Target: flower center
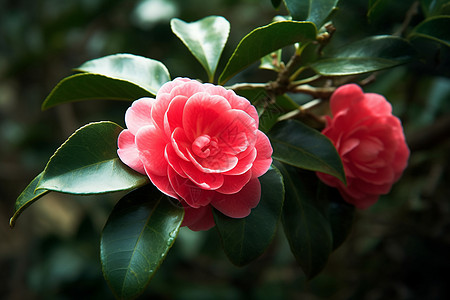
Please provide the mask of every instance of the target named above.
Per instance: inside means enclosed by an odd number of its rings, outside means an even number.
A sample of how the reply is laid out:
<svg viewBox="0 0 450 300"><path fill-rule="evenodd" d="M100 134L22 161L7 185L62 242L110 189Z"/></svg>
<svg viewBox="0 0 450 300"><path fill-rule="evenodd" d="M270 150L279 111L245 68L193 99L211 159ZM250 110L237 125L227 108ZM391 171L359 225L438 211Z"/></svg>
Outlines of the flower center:
<svg viewBox="0 0 450 300"><path fill-rule="evenodd" d="M196 138L192 145L192 149L195 154L200 157L203 158L216 155L220 150L218 145L217 138L213 137L212 138L208 135L205 134L200 136Z"/></svg>

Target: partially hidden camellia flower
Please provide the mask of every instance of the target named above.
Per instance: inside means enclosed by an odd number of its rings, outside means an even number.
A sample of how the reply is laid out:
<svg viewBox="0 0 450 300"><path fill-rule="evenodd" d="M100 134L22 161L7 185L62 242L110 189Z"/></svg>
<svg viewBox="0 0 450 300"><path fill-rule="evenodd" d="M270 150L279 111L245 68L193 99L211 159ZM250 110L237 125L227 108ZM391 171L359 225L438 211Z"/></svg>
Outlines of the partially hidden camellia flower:
<svg viewBox="0 0 450 300"><path fill-rule="evenodd" d="M187 226L193 230L205 230L214 226L212 207L230 217L241 218L248 216L252 208L256 207L260 200L261 189L258 177L266 173L272 162L272 148L268 139L258 128L259 121L257 111L248 100L223 87L210 84L203 84L197 81L185 78L178 78L161 86L155 98L142 98L133 102L132 106L127 111L125 117L127 128L120 133L118 140L118 154L123 163L135 170L146 175L159 190L169 196L177 199L184 208L185 214L182 226Z"/></svg>
<svg viewBox="0 0 450 300"><path fill-rule="evenodd" d="M338 189L345 200L361 209L367 208L376 202L381 194L385 194L389 192L394 182L398 180L406 167L410 152L406 144L402 126L400 120L392 114L392 109L390 104L383 96L372 93L363 93L362 89L356 84L347 84L336 89L330 100L331 111L333 118L327 117L327 124L322 133L328 137L335 146L342 160L346 175L347 182L346 186L335 177L321 173L316 173L323 182Z"/></svg>

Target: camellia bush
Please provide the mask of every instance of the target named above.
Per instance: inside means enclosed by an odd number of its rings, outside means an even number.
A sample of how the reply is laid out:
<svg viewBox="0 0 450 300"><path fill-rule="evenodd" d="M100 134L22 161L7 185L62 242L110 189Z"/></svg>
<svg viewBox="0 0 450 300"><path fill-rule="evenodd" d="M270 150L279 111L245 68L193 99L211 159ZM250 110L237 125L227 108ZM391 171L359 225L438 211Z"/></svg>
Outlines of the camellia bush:
<svg viewBox="0 0 450 300"><path fill-rule="evenodd" d="M100 240L100 258L104 277L118 299L136 298L144 291L176 240L180 227L185 226L194 231L217 229L225 253L233 264L243 266L261 256L269 246L280 223L297 262L309 279L323 270L330 254L343 243L351 229L356 209L364 209L374 204L380 195L387 194L406 168L409 154L400 120L392 114L391 105L382 95L364 92L364 85L371 82L373 72L398 66L417 59L418 54L411 41L425 40L447 46L450 17L439 14L446 9L445 1L419 1L427 18L413 29L407 39L394 35L368 36L329 52L327 46L335 34L332 15L338 8L338 0L272 0L274 8L285 5L290 15L275 17L271 23L255 29L242 38L218 76L218 63L230 32L230 23L221 16L208 16L191 24L175 18L170 23L171 29L206 71L208 84L191 77L172 78L163 63L149 58L128 54L116 54L88 61L76 69L76 74L63 79L43 102L42 110L74 101L102 99L130 101L130 106L124 114L126 129L110 121L90 123L77 130L51 156L44 170L34 178L17 199L10 223L12 228L21 213L31 204L50 192L87 195L129 191L115 206L104 227ZM260 68L273 70L274 80L261 83L239 82L236 75L258 63ZM374 14L385 1L369 1L369 14Z"/></svg>

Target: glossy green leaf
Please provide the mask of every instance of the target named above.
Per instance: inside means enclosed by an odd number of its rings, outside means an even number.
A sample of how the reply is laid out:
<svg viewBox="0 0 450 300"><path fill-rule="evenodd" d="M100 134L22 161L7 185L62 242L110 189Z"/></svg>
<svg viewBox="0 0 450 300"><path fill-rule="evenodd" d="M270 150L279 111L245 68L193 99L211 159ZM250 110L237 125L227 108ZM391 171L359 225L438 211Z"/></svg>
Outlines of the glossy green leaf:
<svg viewBox="0 0 450 300"><path fill-rule="evenodd" d="M147 176L138 173L122 163L118 157L117 152L117 140L119 133L123 130L120 126L112 122L103 122L91 123L77 130L53 155L50 159L38 184L37 189L41 189L76 194L94 194L111 192L132 189L149 183Z"/></svg>
<svg viewBox="0 0 450 300"><path fill-rule="evenodd" d="M67 77L59 82L42 104L42 110L44 110L60 104L71 102L87 100L97 100L101 99L110 100L119 100L132 101L144 97L149 97L154 95L142 87L131 82L113 78L102 75L90 73L83 73Z"/></svg>
<svg viewBox="0 0 450 300"><path fill-rule="evenodd" d="M315 199L315 186L310 183L311 179L315 179L309 171L306 176L300 176L299 170L294 167L275 161L275 164L282 174L285 186L285 201L282 214L282 220L284 231L290 246L292 252L308 278L311 278L318 274L325 266L332 249L332 234L330 225L319 207L317 207Z"/></svg>
<svg viewBox="0 0 450 300"><path fill-rule="evenodd" d="M450 16L437 16L439 17L434 17L427 19L415 27L409 37L410 39L419 38L424 38L432 40L442 44L450 48Z"/></svg>
<svg viewBox="0 0 450 300"><path fill-rule="evenodd" d="M16 200L14 208L14 213L10 220L10 227L14 227L16 221L20 214L29 206L34 202L49 192L50 191L44 190L39 190L35 192L38 183L43 173L41 173L35 177L19 196Z"/></svg>
<svg viewBox="0 0 450 300"><path fill-rule="evenodd" d="M265 26L259 27L248 34L241 40L228 62L219 78L219 84L223 84L238 72L267 55L283 47L294 44L298 42L308 42L314 40L316 36L316 28L314 24L310 22L288 21L278 21Z"/></svg>
<svg viewBox="0 0 450 300"><path fill-rule="evenodd" d="M336 8L337 4L340 0L284 0L284 1L289 12L293 19L296 20L309 21L314 23L319 28L324 24L330 15Z"/></svg>
<svg viewBox="0 0 450 300"><path fill-rule="evenodd" d="M273 148L273 158L294 166L305 169L314 171L318 171L332 175L345 182L345 174L341 160L334 146L328 138L316 130L309 127L297 121L292 120L288 120L279 123L270 131L268 135Z"/></svg>
<svg viewBox="0 0 450 300"><path fill-rule="evenodd" d="M165 65L158 61L144 57L130 54L115 54L88 61L76 69L78 71L98 74L117 79L128 81L142 87L154 95L156 95L157 92L162 85L170 80L170 75Z"/></svg>
<svg viewBox="0 0 450 300"><path fill-rule="evenodd" d="M284 197L284 189L282 177L279 171L272 166L267 173L259 178L261 185L261 200L257 207L252 210L249 216L239 219L230 218L215 210L214 215L216 226L219 232L224 250L231 262L238 266L242 266L252 261L260 256L268 247L274 236L280 216Z"/></svg>
<svg viewBox="0 0 450 300"><path fill-rule="evenodd" d="M100 257L104 276L110 287L118 299L134 299L144 291L176 239L185 211L177 204L177 200L170 199L157 190L154 186L150 184L131 192L121 199L113 210L102 232L100 248Z"/></svg>
<svg viewBox="0 0 450 300"><path fill-rule="evenodd" d="M350 233L352 228L355 215L355 207L349 203L345 202L337 189L327 186L319 181L317 197L317 201L321 203L325 212L325 214L330 224L333 240L333 250L337 249L346 239Z"/></svg>
<svg viewBox="0 0 450 300"><path fill-rule="evenodd" d="M198 21L189 23L183 21L175 18L171 20L171 26L172 30L180 39L206 70L210 82L213 82L216 69L224 47L228 38L230 28L230 24L225 18L218 16L209 16Z"/></svg>
<svg viewBox="0 0 450 300"><path fill-rule="evenodd" d="M376 71L400 65L409 62L415 55L415 51L407 41L401 38L392 36L372 36L345 46L337 50L328 56L310 65L318 73L327 76L352 75Z"/></svg>

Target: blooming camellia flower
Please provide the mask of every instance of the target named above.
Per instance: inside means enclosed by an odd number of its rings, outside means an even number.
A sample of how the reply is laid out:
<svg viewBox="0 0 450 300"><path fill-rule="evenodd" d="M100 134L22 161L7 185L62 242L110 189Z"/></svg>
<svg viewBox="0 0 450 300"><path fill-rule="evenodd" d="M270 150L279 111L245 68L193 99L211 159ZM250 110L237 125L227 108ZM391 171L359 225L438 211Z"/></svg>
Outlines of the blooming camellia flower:
<svg viewBox="0 0 450 300"><path fill-rule="evenodd" d="M127 128L120 133L118 140L118 155L123 162L134 170L147 175L155 186L163 193L179 200L186 212L182 226L187 226L193 230L205 230L214 226L212 207L233 218L240 218L248 216L250 212L260 201L261 189L258 177L266 173L272 162L272 148L268 139L258 128L259 121L257 112L247 99L236 95L233 91L210 84L205 84L185 78L178 78L163 85L158 92L155 98L142 98L135 101L127 111L125 117Z"/></svg>
<svg viewBox="0 0 450 300"><path fill-rule="evenodd" d="M347 180L347 187L335 177L322 173L317 173L318 177L326 184L338 188L344 199L358 208L364 209L378 201L379 195L388 193L393 185L400 177L407 164L410 153L406 143L400 119L392 115L392 107L383 96L371 93L364 94L360 87L355 84L347 84L336 89L330 100L330 105L333 118L327 117L327 127L321 132L328 137L335 146L342 160Z"/></svg>

